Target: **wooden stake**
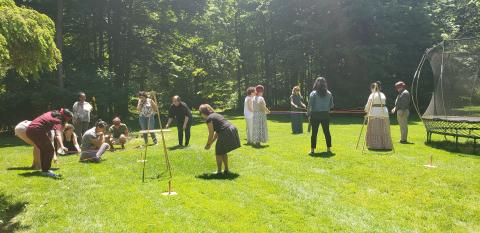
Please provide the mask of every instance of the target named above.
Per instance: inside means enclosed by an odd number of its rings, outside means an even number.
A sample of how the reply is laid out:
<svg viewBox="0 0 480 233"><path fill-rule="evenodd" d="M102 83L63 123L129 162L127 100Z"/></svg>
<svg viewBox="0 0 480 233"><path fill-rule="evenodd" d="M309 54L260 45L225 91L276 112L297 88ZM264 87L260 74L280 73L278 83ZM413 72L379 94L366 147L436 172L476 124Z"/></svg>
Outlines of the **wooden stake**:
<svg viewBox="0 0 480 233"><path fill-rule="evenodd" d="M430 158L429 163L425 165L424 166L424 167L431 168L436 168L435 164L434 166L433 163L433 155L431 155Z"/></svg>

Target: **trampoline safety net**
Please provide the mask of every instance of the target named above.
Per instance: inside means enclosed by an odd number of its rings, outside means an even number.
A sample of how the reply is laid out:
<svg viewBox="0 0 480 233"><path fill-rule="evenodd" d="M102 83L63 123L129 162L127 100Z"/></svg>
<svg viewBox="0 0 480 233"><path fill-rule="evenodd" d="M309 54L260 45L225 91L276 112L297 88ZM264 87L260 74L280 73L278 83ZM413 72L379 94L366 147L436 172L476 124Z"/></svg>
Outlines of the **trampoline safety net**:
<svg viewBox="0 0 480 233"><path fill-rule="evenodd" d="M480 82L479 78L480 64L480 40L476 39L462 39L445 41L428 50L425 55L423 61L428 60L432 69L434 81L434 91L428 107L422 116L427 132L455 136L473 138L480 138Z"/></svg>

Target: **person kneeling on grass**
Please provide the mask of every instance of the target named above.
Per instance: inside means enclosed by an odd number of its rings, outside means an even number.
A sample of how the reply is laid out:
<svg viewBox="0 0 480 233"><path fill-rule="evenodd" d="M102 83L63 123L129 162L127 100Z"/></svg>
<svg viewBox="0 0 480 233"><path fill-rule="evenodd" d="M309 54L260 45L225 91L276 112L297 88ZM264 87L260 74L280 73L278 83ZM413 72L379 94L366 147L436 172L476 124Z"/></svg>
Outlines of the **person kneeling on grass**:
<svg viewBox="0 0 480 233"><path fill-rule="evenodd" d="M67 150L62 149L64 153L68 154L72 154L81 153L81 151L80 147L78 143L77 135L76 135L74 126L71 124L66 124L63 131L62 138L63 144L64 146Z"/></svg>
<svg viewBox="0 0 480 233"><path fill-rule="evenodd" d="M80 158L80 162L85 161L100 162L101 156L110 148L109 144L105 142L105 137L104 135L107 127L107 123L101 120L96 121L96 126L88 130L83 134L82 141L82 150Z"/></svg>
<svg viewBox="0 0 480 233"><path fill-rule="evenodd" d="M114 124L110 126L109 131L109 135L110 133L108 140L110 147L113 148L113 145L121 145L121 149L125 149L124 143L125 144L126 143L129 132L127 125L121 122L121 120L119 117L115 117L112 122Z"/></svg>
<svg viewBox="0 0 480 233"><path fill-rule="evenodd" d="M217 174L221 174L222 170L222 162L225 169L223 174L229 174L228 159L227 153L228 153L240 147L240 141L238 132L236 127L226 120L221 114L215 113L213 108L209 104L204 104L199 107L199 111L201 115L206 121L208 128L209 134L207 143L205 147L206 150L209 150L212 144L217 140L215 148L216 159L217 165Z"/></svg>

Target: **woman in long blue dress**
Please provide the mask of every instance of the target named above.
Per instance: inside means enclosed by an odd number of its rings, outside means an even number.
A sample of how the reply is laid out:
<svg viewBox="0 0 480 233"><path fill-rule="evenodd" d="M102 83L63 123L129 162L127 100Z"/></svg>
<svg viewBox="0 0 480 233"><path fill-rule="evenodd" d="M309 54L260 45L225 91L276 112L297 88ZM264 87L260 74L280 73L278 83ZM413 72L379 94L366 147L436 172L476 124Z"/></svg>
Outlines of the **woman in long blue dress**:
<svg viewBox="0 0 480 233"><path fill-rule="evenodd" d="M306 106L303 102L303 98L301 95L299 86L295 86L292 90L292 95L290 96L290 100L291 108L294 113L291 114L291 119L292 133L295 134L302 134L303 132L303 127L304 117L303 113L297 113L306 110Z"/></svg>

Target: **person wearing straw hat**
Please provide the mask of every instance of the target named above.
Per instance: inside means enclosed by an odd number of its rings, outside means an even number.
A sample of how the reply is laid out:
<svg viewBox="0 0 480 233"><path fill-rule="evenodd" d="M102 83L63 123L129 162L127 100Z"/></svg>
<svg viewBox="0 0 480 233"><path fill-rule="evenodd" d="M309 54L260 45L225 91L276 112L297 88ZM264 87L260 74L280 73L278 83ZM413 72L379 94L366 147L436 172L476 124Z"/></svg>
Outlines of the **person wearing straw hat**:
<svg viewBox="0 0 480 233"><path fill-rule="evenodd" d="M400 143L404 143L402 144L409 143L407 142L408 132L408 119L410 112L409 113L410 105L410 94L406 88L406 84L402 81L400 81L395 84L395 88L399 94L398 95L395 102L395 106L392 110L392 114L397 113L397 120L400 127L401 134L401 138Z"/></svg>
<svg viewBox="0 0 480 233"><path fill-rule="evenodd" d="M255 87L256 95L253 100L253 111L254 109L253 118L253 125L252 142L254 146L260 146L260 143L267 143L268 139L267 116L270 112L266 105L265 99L263 98L264 88L261 84Z"/></svg>
<svg viewBox="0 0 480 233"><path fill-rule="evenodd" d="M320 124L322 125L323 132L326 140L327 148L327 152L331 152L332 142L330 130L330 112L334 106L332 93L328 89L327 80L323 77L319 77L314 81L313 91L310 93L309 98L308 112L310 119L312 129L311 138L311 150L310 155L314 155L317 144L317 136Z"/></svg>
<svg viewBox="0 0 480 233"><path fill-rule="evenodd" d="M199 107L199 111L201 115L206 121L208 128L209 134L207 142L205 149L208 150L210 149L212 144L216 141L215 150L217 166L217 174L222 174L222 163L224 167L224 174L229 174L228 158L227 154L236 149L241 147L240 140L237 128L228 121L221 115L215 112L211 106L207 104L203 104Z"/></svg>
<svg viewBox="0 0 480 233"><path fill-rule="evenodd" d="M293 114L292 112L291 117L291 121L292 133L295 134L302 134L303 132L303 126L304 118L303 113L297 113L306 109L306 105L303 102L303 98L300 91L300 87L298 86L294 86L292 90L292 93L290 97L290 103Z"/></svg>
<svg viewBox="0 0 480 233"><path fill-rule="evenodd" d="M366 140L366 144L368 149L379 150L393 150L393 147L390 130L389 114L388 110L386 106L386 96L381 91L381 83L378 81L371 84L370 89L371 89L371 93L365 106L364 110L367 114L368 121L367 125Z"/></svg>

